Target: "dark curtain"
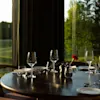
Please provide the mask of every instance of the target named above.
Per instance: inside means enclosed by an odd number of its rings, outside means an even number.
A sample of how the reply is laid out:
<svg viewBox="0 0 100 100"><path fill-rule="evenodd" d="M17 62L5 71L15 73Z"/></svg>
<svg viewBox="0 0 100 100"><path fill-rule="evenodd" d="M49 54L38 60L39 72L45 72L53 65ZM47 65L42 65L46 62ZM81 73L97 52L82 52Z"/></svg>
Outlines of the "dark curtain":
<svg viewBox="0 0 100 100"><path fill-rule="evenodd" d="M46 65L46 62L49 61L49 53L51 49L58 49L59 51L59 61L63 61L64 59L64 5L64 1L62 0L20 0L20 63L21 65L25 65L26 63L26 56L28 51L36 51L37 53L37 57L38 63L36 64L41 65Z"/></svg>

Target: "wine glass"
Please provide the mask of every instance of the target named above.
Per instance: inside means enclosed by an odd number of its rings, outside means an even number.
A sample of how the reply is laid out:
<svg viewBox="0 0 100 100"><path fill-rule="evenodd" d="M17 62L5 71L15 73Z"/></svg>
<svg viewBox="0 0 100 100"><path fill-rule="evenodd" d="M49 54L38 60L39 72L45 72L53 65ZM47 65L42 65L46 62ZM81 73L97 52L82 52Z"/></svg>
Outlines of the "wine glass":
<svg viewBox="0 0 100 100"><path fill-rule="evenodd" d="M94 59L94 55L93 50L86 50L85 53L85 59L88 64L88 69L89 73L91 73L91 69L90 71L92 62Z"/></svg>
<svg viewBox="0 0 100 100"><path fill-rule="evenodd" d="M98 65L97 63L99 74L100 72L100 56L98 56Z"/></svg>
<svg viewBox="0 0 100 100"><path fill-rule="evenodd" d="M89 49L85 51L85 60L88 64L88 72L85 73L88 73L88 81L87 79L88 82L84 84L88 84L88 86L91 86L92 85L91 80L91 75L89 74L93 73L91 69L91 65L93 60L94 60L94 54L92 48L91 50Z"/></svg>
<svg viewBox="0 0 100 100"><path fill-rule="evenodd" d="M97 50L96 52L95 50L95 55L93 63L94 63L95 70L95 74L100 74L100 57Z"/></svg>
<svg viewBox="0 0 100 100"><path fill-rule="evenodd" d="M35 74L34 76L33 73L33 67L37 62L36 52L28 52L27 55L27 63L30 67L31 65L31 75L27 77L36 78Z"/></svg>
<svg viewBox="0 0 100 100"><path fill-rule="evenodd" d="M55 63L59 60L58 51L59 50L51 50L50 53L50 60L52 63L53 67L54 68L50 71L56 73L59 72L55 70Z"/></svg>

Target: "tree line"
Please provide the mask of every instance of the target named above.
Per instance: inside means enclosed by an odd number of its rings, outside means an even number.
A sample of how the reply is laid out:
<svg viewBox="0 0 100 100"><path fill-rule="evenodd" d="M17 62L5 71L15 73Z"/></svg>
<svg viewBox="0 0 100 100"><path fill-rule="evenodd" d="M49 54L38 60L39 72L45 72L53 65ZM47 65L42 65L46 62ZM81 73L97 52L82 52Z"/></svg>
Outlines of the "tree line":
<svg viewBox="0 0 100 100"><path fill-rule="evenodd" d="M1 22L0 25L0 39L12 39L12 23L5 22Z"/></svg>

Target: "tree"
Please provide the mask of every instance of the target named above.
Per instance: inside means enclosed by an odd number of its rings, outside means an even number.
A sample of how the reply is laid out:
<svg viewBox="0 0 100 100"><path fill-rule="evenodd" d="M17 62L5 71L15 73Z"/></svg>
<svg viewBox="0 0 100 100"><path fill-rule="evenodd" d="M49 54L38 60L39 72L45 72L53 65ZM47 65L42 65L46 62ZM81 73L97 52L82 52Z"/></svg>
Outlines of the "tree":
<svg viewBox="0 0 100 100"><path fill-rule="evenodd" d="M95 49L98 50L96 49L100 50L100 0L84 0L84 3L83 1L79 2L84 5L85 10L83 12L87 13L86 14L86 19L85 17L86 20L89 19L88 22L89 20L89 25L91 25L90 30L89 28L90 36L91 36L90 40L92 44L92 46L95 52Z"/></svg>
<svg viewBox="0 0 100 100"><path fill-rule="evenodd" d="M78 51L76 52L76 54L80 54L81 56L81 54L79 51L82 51L79 49L85 50L83 49L88 47L90 48L91 47L92 49L92 40L94 39L94 35L92 31L92 29L94 25L93 21L92 20L89 15L91 13L90 10L91 3L90 5L89 0L87 1L88 0L84 0L84 2L79 1L75 4L77 8L76 13L76 18L75 16L76 20L76 32L75 39L76 37L76 42L75 44ZM70 56L72 51L72 25L73 7L75 6L71 6L71 7L68 12L68 17L66 21L65 22L65 45L67 56ZM82 53L83 54L84 51Z"/></svg>
<svg viewBox="0 0 100 100"><path fill-rule="evenodd" d="M12 23L5 22L1 22L0 25L0 39L12 39Z"/></svg>

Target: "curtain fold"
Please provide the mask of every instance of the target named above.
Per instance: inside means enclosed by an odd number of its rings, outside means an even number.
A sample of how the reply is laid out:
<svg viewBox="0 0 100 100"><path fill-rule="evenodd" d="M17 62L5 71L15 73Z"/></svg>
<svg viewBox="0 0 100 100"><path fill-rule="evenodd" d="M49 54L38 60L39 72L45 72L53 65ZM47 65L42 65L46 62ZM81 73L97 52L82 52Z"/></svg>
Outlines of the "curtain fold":
<svg viewBox="0 0 100 100"><path fill-rule="evenodd" d="M19 63L19 30L20 16L20 0L12 0L12 23L13 27L12 25L13 29L13 34L12 35L13 37L12 40L13 38L12 42L13 40L12 45L12 62L14 66L17 66Z"/></svg>
<svg viewBox="0 0 100 100"><path fill-rule="evenodd" d="M46 65L46 63L49 59L49 53L51 49L58 49L59 51L59 55L60 61L63 61L64 59L64 24L64 7L63 9L64 1L62 0L22 0L20 6L21 7L20 10L21 11L20 14L20 63L21 65L26 64L26 56L28 51L36 51L37 53L38 65Z"/></svg>

